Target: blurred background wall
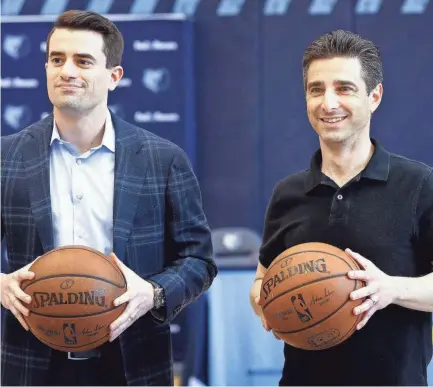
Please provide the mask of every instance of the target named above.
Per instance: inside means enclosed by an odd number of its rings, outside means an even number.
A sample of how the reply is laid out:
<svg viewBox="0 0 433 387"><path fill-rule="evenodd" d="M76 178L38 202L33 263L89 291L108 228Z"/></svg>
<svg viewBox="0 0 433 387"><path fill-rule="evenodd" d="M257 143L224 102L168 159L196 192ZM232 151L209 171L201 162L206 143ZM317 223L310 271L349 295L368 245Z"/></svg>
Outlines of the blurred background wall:
<svg viewBox="0 0 433 387"><path fill-rule="evenodd" d="M1 132L5 135L18 131L52 111L45 87L45 40L56 16L67 9L89 9L105 14L114 20L125 37L124 80L110 96L109 107L126 120L171 140L181 146L191 158L202 189L205 211L213 230L232 227L221 244L223 248L242 249L242 232L249 229L259 238L270 193L278 180L289 174L308 168L311 156L318 146L317 139L307 120L302 80L301 59L306 46L320 35L334 29L348 29L373 40L380 48L384 64L384 98L372 121L372 135L391 151L433 165L433 0L2 0L1 107ZM281 345L264 332L248 305L248 291L253 279L257 256L240 269L238 264L224 266L210 292L173 323L175 357L185 362L188 374L203 383L223 385L260 385L277 383L282 363ZM230 346L230 340L239 340L243 348ZM257 252L257 245L253 244L250 251Z"/></svg>
<svg viewBox="0 0 433 387"><path fill-rule="evenodd" d="M72 8L89 9L108 14L144 15L153 16L181 13L192 23L190 35L169 23L140 23L141 27L129 27L127 22L121 23L126 43L124 62L127 78L133 82L114 91L111 100L113 107L128 120L173 140L185 148L188 142L201 184L206 212L212 227L245 226L261 232L264 213L272 189L278 180L286 175L308 167L311 154L318 146L317 138L307 121L301 72L301 60L304 48L319 35L338 28L351 30L373 40L381 48L384 64L384 99L372 122L372 134L390 150L433 165L433 1L426 0L131 0L2 0L3 23L2 88L2 134L18 130L50 109L46 94L43 63L45 53L39 48L52 24L24 22L13 26L7 20L18 20L17 15L41 15L40 19ZM166 42L178 39L181 52L147 50L142 42L154 37ZM36 89L7 87L5 78L37 78L40 84ZM144 69L166 71L156 81L155 90L151 90L141 83ZM11 108L23 105L27 108L13 128L5 118L5 109L16 118L19 112L11 113ZM173 116L164 118L169 121L156 123L145 112L158 112L180 114L179 122ZM18 51L14 57L5 52L5 40L10 35L25 37L21 45L16 39L8 44Z"/></svg>

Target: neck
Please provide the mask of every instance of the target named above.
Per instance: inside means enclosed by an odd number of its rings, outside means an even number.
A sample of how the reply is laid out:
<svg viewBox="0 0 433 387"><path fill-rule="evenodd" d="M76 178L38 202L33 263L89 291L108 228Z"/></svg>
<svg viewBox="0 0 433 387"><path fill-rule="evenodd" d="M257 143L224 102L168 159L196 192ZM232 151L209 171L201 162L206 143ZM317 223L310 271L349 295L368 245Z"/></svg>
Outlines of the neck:
<svg viewBox="0 0 433 387"><path fill-rule="evenodd" d="M83 153L87 151L92 147L99 146L102 142L107 114L106 106L97 106L92 110L88 111L84 114L77 114L73 112L66 112L55 107L53 111L54 119L61 138L77 147L80 152Z"/></svg>
<svg viewBox="0 0 433 387"><path fill-rule="evenodd" d="M371 142L369 136L361 136L357 138L343 143L327 143L321 140L322 162L322 172L336 182L340 187L359 174L365 167L374 153L374 146Z"/></svg>

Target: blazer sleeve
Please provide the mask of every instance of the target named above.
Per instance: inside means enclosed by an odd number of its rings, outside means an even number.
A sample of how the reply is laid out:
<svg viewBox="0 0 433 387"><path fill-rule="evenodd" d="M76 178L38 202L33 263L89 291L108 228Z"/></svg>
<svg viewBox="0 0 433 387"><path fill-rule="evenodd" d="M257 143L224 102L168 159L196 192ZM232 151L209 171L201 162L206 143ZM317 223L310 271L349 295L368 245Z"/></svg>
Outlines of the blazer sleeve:
<svg viewBox="0 0 433 387"><path fill-rule="evenodd" d="M417 223L416 227L417 231L418 251L421 253L423 261L431 272L432 268L433 262L433 168L424 181L417 201L416 212L417 216L416 219Z"/></svg>
<svg viewBox="0 0 433 387"><path fill-rule="evenodd" d="M171 160L165 196L166 205L165 224L166 240L165 245L167 268L162 272L148 278L163 288L165 297L165 306L156 313L151 313L162 323L170 322L183 308L196 299L209 288L217 273L217 268L212 257L213 252L211 234L202 206L202 200L199 185L189 160L183 150L179 149Z"/></svg>
<svg viewBox="0 0 433 387"><path fill-rule="evenodd" d="M3 208L3 198L5 197L4 193L4 189L6 181L6 176L8 168L7 161L8 160L11 148L17 149L17 145L18 133L13 135L5 136L1 137L1 165L0 169L1 177L1 199L2 197L1 206L1 238L0 242L2 242L5 234L5 230Z"/></svg>

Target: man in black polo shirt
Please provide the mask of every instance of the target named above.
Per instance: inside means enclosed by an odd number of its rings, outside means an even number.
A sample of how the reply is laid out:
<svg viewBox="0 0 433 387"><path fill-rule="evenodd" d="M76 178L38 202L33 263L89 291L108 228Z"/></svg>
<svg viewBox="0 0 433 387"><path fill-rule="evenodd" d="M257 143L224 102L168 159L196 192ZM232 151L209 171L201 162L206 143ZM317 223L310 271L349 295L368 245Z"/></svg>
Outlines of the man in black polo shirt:
<svg viewBox="0 0 433 387"><path fill-rule="evenodd" d="M304 80L309 121L319 137L320 149L313 157L309 169L284 179L278 183L271 197L266 216L264 233L256 279L250 293L251 303L257 315L261 317L265 329L269 330L258 303L262 278L273 259L286 249L304 242L324 242L344 249L360 263L363 270L348 273L349 277L366 280L366 287L351 293L353 299L367 297L360 307L354 309L354 314L364 314L354 335L340 345L321 351L307 351L284 345L285 363L280 385L427 385L427 367L432 355L431 313L433 309L433 275L430 270L433 259L433 168L388 152L375 140L370 138L370 117L382 101L382 66L379 52L372 42L346 31L334 31L319 38L308 47L303 58Z"/></svg>

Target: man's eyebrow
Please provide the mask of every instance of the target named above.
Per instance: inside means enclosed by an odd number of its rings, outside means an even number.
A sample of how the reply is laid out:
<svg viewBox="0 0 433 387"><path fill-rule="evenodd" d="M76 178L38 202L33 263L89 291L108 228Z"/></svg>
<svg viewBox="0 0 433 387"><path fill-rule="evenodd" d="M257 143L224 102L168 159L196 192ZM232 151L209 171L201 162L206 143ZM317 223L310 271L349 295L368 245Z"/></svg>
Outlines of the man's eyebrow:
<svg viewBox="0 0 433 387"><path fill-rule="evenodd" d="M307 89L309 89L313 87L323 86L323 82L321 81L314 81L307 84Z"/></svg>
<svg viewBox="0 0 433 387"><path fill-rule="evenodd" d="M352 81L344 80L336 80L332 83L335 85L342 86L349 86L353 87L356 91L359 90L358 86L353 82ZM320 81L314 81L307 84L307 89L310 89L314 87L322 87L324 86L324 82Z"/></svg>
<svg viewBox="0 0 433 387"><path fill-rule="evenodd" d="M351 86L355 89L358 90L358 86L353 82L346 80L337 80L333 83L342 86Z"/></svg>
<svg viewBox="0 0 433 387"><path fill-rule="evenodd" d="M64 55L64 52L56 51L51 51L49 55L50 57L55 56L60 56Z"/></svg>
<svg viewBox="0 0 433 387"><path fill-rule="evenodd" d="M96 58L91 55L92 54L84 53L78 53L73 55L77 57L91 59L92 61L96 61Z"/></svg>
<svg viewBox="0 0 433 387"><path fill-rule="evenodd" d="M74 57L82 58L86 58L92 60L92 61L96 61L96 57L95 59L91 54L85 53L78 53L74 54ZM52 51L49 56L51 57L56 56L64 56L65 54L64 52L56 51Z"/></svg>

